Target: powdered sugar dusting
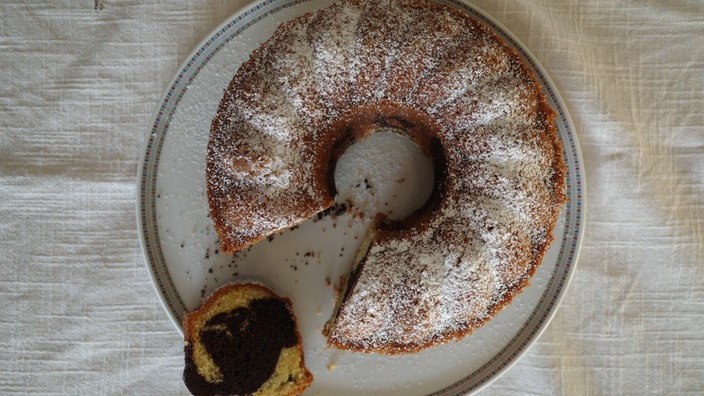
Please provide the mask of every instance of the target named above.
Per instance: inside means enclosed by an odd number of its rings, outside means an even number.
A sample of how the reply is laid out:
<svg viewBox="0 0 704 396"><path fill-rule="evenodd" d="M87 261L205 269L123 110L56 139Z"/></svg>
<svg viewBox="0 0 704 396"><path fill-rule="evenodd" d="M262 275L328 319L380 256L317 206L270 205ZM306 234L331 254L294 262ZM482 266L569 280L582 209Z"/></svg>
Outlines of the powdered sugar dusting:
<svg viewBox="0 0 704 396"><path fill-rule="evenodd" d="M214 220L225 250L236 250L283 228L294 226L332 203L327 186L320 186L320 145L333 143L340 137L320 134L356 106L375 110L391 104L417 113L431 122L442 149L442 182L430 211L400 228L377 228L338 313L326 331L332 345L350 349L391 353L410 352L463 336L492 317L515 294L542 259L563 196L561 183L562 169L559 145L541 94L522 61L495 36L477 22L455 10L421 0L340 0L330 7L296 19L280 27L236 74L213 126L208 151L208 191Z"/></svg>
<svg viewBox="0 0 704 396"><path fill-rule="evenodd" d="M315 54L312 62L314 77L324 103L327 105L329 111L335 112L348 104L351 86L355 79L357 70L354 53L356 47L357 29L358 24L365 7L365 3L345 2L338 2L329 7L318 12L308 30L308 36Z"/></svg>

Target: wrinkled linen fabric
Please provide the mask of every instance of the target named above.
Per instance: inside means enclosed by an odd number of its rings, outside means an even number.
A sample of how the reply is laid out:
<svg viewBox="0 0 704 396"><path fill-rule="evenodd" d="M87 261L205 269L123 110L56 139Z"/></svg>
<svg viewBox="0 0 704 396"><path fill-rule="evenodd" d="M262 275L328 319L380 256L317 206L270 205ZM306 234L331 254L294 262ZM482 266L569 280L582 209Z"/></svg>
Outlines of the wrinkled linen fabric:
<svg viewBox="0 0 704 396"><path fill-rule="evenodd" d="M0 2L0 280L0 394L188 394L181 380L183 362L181 338L159 302L140 248L135 209L138 162L160 98L189 52L228 16L245 6L246 1L141 2L108 0L24 2L13 0ZM532 348L480 394L592 395L615 394L701 394L704 390L704 71L704 1L499 1L477 0L472 2L502 23L521 40L540 61L566 101L583 151L587 193L585 237L575 275L555 318Z"/></svg>

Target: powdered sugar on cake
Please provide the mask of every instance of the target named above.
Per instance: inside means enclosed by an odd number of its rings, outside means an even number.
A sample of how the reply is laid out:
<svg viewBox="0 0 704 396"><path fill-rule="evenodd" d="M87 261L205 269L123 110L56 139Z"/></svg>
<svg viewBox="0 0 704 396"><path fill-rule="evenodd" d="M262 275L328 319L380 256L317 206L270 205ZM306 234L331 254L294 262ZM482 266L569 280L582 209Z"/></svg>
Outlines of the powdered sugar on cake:
<svg viewBox="0 0 704 396"><path fill-rule="evenodd" d="M326 182L329 165L324 157L343 137L330 135L347 129L334 127L360 108L370 120L378 119L381 130L390 122L398 129L418 127L399 113L431 124L432 138L422 139L429 153L431 140L441 147L434 201L415 221L391 227L376 223L340 306L325 330L331 346L368 352L405 353L462 337L488 320L524 287L545 253L560 205L564 202L562 159L550 112L534 78L517 55L483 26L457 10L420 0L375 1L369 0L345 0L282 25L236 73L214 121L208 151L208 192L213 219L225 251L236 251L284 228L292 227L331 205L334 198ZM393 114L384 114L385 109L403 109Z"/></svg>

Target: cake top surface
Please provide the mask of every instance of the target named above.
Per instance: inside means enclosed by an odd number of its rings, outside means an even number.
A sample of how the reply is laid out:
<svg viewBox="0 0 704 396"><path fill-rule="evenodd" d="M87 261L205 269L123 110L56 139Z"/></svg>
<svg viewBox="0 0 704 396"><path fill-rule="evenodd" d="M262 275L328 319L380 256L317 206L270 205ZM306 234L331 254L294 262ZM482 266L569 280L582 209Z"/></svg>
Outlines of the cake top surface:
<svg viewBox="0 0 704 396"><path fill-rule="evenodd" d="M336 2L330 7L283 24L238 71L228 89L213 124L208 152L209 199L224 251L235 251L284 228L293 226L331 205L333 197L327 178L331 146L336 142L330 131L352 126L360 113L417 120L442 147L443 169L436 177L442 181L442 203L420 222L402 232L379 232L380 243L372 246L357 286L366 292L356 293L344 304L350 318L366 317L362 323L350 323L370 347L387 339L403 339L409 344L429 342L439 334L463 333L492 316L497 305L507 301L515 289L522 287L544 254L557 213L555 208L565 200L561 190L563 169L552 117L534 77L515 52L482 25L457 10L424 1L381 1L353 0ZM376 302L381 296L392 305L382 308ZM411 295L422 292L422 305ZM343 325L346 319L343 314L336 324ZM414 275L397 279L400 272ZM393 315L397 322L383 322Z"/></svg>

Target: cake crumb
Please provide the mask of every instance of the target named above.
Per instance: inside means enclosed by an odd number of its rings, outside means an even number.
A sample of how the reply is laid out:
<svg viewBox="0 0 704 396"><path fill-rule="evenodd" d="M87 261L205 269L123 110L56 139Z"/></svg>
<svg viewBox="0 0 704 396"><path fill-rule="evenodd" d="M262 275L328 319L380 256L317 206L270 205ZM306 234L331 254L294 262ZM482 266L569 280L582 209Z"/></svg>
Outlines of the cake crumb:
<svg viewBox="0 0 704 396"><path fill-rule="evenodd" d="M347 279L347 277L343 275L341 276L340 276L337 284L335 285L334 285L333 289L336 293L340 293L344 290Z"/></svg>

